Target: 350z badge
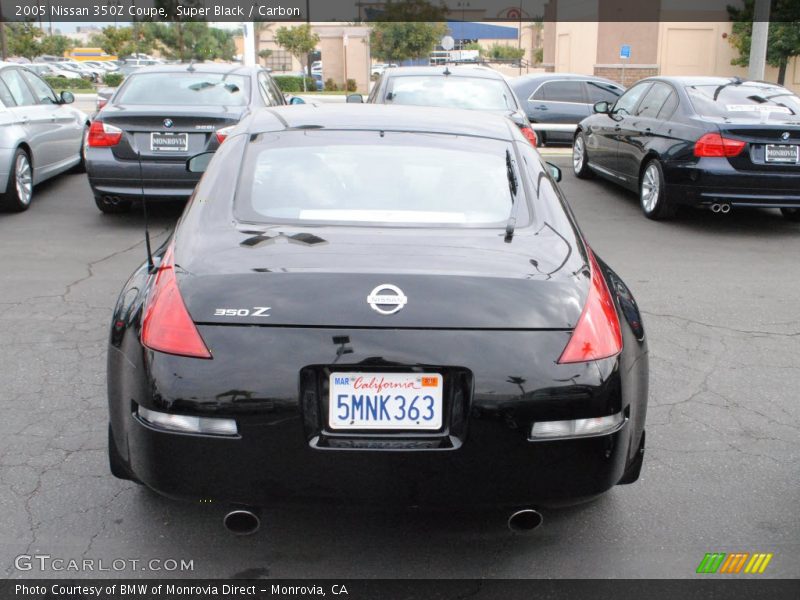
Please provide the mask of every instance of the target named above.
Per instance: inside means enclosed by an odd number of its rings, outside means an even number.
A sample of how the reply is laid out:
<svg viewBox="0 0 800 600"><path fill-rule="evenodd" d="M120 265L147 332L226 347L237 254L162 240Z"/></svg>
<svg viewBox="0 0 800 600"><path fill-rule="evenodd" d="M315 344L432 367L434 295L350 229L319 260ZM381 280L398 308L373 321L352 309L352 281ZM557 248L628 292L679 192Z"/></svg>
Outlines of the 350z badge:
<svg viewBox="0 0 800 600"><path fill-rule="evenodd" d="M270 317L269 311L271 307L253 307L252 309L240 308L242 309L224 308L216 308L213 316L232 317Z"/></svg>

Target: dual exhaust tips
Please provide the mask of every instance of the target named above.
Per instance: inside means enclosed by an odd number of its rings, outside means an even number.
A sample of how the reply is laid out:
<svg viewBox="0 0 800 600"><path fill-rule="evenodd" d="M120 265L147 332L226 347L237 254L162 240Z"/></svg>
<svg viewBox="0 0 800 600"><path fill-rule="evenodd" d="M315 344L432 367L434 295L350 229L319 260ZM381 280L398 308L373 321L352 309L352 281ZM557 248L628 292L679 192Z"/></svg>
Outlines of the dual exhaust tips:
<svg viewBox="0 0 800 600"><path fill-rule="evenodd" d="M726 214L730 212L731 208L730 204L722 203L715 203L711 205L710 209L713 213L722 214Z"/></svg>
<svg viewBox="0 0 800 600"><path fill-rule="evenodd" d="M261 523L258 509L243 507L231 510L223 517L223 523L226 529L235 535L244 536L256 533L260 529ZM518 534L530 533L541 525L544 517L537 511L533 509L523 509L513 512L509 517L507 523L509 530Z"/></svg>

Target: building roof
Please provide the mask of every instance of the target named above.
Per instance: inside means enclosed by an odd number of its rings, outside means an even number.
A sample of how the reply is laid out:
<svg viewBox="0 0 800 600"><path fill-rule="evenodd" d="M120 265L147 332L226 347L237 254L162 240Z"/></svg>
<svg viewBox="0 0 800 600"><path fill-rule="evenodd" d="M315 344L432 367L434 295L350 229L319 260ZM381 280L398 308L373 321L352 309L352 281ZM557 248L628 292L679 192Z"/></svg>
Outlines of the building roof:
<svg viewBox="0 0 800 600"><path fill-rule="evenodd" d="M490 39L499 40L518 39L518 29L513 27L473 22L448 21L447 25L450 31L450 35L457 40L463 40Z"/></svg>

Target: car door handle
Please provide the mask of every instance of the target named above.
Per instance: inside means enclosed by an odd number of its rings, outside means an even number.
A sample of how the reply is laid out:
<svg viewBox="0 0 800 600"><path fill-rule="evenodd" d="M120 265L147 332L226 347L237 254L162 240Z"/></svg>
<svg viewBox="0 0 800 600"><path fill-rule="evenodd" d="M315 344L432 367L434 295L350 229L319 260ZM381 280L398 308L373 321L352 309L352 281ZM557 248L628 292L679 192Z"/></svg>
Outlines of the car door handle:
<svg viewBox="0 0 800 600"><path fill-rule="evenodd" d="M650 136L652 135L652 131L650 127L646 127L644 131L645 135Z"/></svg>
<svg viewBox="0 0 800 600"><path fill-rule="evenodd" d="M547 106L545 105L537 105L539 106L535 106L534 109L539 110L549 110Z"/></svg>

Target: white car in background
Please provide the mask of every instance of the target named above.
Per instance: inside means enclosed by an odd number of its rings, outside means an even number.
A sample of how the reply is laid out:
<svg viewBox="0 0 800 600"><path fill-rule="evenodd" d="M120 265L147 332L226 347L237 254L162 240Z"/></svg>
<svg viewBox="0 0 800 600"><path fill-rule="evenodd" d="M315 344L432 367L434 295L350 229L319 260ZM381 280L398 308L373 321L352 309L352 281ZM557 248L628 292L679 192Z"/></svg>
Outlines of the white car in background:
<svg viewBox="0 0 800 600"><path fill-rule="evenodd" d="M58 63L48 62L46 63L36 63L24 65L26 68L32 71L41 77L57 77L67 79L81 79L81 75L74 71L58 68Z"/></svg>
<svg viewBox="0 0 800 600"><path fill-rule="evenodd" d="M84 169L84 141L89 129L88 115L68 105L74 101L74 95L66 90L57 95L46 82L26 66L0 62L0 211L16 212L27 210L31 202L35 185L72 168Z"/></svg>

